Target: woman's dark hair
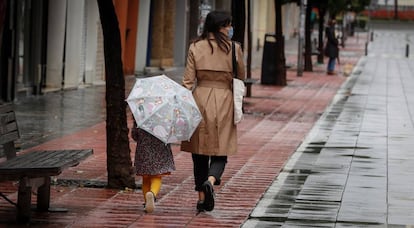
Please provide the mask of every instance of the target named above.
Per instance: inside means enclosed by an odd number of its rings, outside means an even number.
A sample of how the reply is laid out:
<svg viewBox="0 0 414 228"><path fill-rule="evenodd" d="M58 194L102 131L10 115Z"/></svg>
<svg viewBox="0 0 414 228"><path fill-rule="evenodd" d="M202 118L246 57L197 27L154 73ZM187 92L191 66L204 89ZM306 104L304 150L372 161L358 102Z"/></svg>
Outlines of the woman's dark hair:
<svg viewBox="0 0 414 228"><path fill-rule="evenodd" d="M197 38L195 39L193 43L195 43L201 40L206 39L208 42L211 48L212 54L213 52L213 47L211 42L209 38L209 33L213 34L214 37L217 43L219 48L226 53L229 53L231 49L231 45L227 42L226 41L228 40L227 35L226 35L219 31L222 27L226 27L230 25L231 25L232 19L230 13L225 11L211 11L207 16L204 25L202 34Z"/></svg>

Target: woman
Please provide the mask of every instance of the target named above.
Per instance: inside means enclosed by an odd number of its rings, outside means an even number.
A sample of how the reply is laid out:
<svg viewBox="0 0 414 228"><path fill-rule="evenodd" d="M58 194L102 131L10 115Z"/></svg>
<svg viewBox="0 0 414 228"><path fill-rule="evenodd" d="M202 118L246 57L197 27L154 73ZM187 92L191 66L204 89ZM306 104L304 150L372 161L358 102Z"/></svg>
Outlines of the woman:
<svg viewBox="0 0 414 228"><path fill-rule="evenodd" d="M334 72L335 66L335 62L338 57L339 53L339 49L338 45L339 43L335 35L335 25L336 23L334 19L331 19L328 23L328 25L325 30L327 41L325 49L325 54L328 58L327 73L329 75L333 75L336 73Z"/></svg>
<svg viewBox="0 0 414 228"><path fill-rule="evenodd" d="M237 131L236 127L233 123L233 105L232 82L233 76L231 44L231 37L233 33L230 14L226 12L216 11L212 11L207 15L202 34L190 44L183 80L183 85L188 89L193 90L193 94L202 115L203 119L189 141L182 142L181 149L192 153L193 166L195 183L195 189L198 193L199 198L196 207L198 211L211 211L214 207L214 194L213 185L219 185L227 162L227 156L237 153ZM244 80L245 78L245 71L243 59L243 53L240 46L237 42L235 46L236 52L238 78Z"/></svg>

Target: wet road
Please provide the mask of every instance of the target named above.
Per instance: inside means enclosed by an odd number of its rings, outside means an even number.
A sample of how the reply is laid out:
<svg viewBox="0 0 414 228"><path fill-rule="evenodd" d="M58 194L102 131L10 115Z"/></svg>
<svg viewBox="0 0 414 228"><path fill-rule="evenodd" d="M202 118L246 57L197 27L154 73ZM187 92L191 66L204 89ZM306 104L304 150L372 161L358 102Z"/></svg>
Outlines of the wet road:
<svg viewBox="0 0 414 228"><path fill-rule="evenodd" d="M347 81L339 91L331 105L316 124L306 139L296 151L256 207L242 227L406 227L414 225L414 73L414 55L406 56L407 45L414 49L414 24L396 25L373 25L373 41L369 43L368 55L362 58Z"/></svg>

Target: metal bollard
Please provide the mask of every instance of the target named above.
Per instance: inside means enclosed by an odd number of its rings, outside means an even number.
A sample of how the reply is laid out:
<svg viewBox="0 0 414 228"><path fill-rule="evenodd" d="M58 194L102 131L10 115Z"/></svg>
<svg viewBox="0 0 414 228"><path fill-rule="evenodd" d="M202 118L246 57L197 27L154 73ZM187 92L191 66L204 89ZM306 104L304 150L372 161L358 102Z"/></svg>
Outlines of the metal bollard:
<svg viewBox="0 0 414 228"><path fill-rule="evenodd" d="M373 40L373 38L374 34L375 33L371 32L370 39L371 43Z"/></svg>
<svg viewBox="0 0 414 228"><path fill-rule="evenodd" d="M365 56L369 55L368 54L368 42L365 42Z"/></svg>
<svg viewBox="0 0 414 228"><path fill-rule="evenodd" d="M409 49L409 44L406 44L406 57L409 58L409 51L410 47Z"/></svg>

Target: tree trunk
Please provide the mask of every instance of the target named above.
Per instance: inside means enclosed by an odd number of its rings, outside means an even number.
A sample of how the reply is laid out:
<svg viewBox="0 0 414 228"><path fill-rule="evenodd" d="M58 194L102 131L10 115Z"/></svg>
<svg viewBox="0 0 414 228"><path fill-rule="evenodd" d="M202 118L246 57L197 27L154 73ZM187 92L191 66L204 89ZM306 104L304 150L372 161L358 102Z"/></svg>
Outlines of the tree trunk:
<svg viewBox="0 0 414 228"><path fill-rule="evenodd" d="M319 53L318 58L318 62L319 64L323 64L324 58L324 41L323 37L324 31L324 20L326 12L325 8L321 7L317 10L319 10L319 22L318 45L318 49Z"/></svg>
<svg viewBox="0 0 414 228"><path fill-rule="evenodd" d="M107 160L108 182L108 187L121 189L126 187L135 188L135 179L132 170L132 165L130 153L127 122L126 119L125 84L121 56L121 47L120 32L117 18L114 7L113 2L109 0L97 0L100 16L104 40L105 72L106 70L106 107L107 117L106 121L107 149Z"/></svg>
<svg viewBox="0 0 414 228"><path fill-rule="evenodd" d="M275 7L276 25L275 31L276 35L276 51L275 56L276 66L275 64L276 70L276 85L284 86L287 85L286 78L286 67L284 49L284 39L282 31L282 9L281 11L282 5L282 1L278 0L275 0L274 3Z"/></svg>
<svg viewBox="0 0 414 228"><path fill-rule="evenodd" d="M192 0L194 1L189 1L189 19L190 17L189 24L189 39L190 41L194 39L198 36L197 31L198 27L199 15L200 11L199 9L200 3L201 2L197 1Z"/></svg>
<svg viewBox="0 0 414 228"><path fill-rule="evenodd" d="M14 23L9 21L11 18L9 14L13 11L12 5L8 4L8 1L0 1L0 76L0 105L3 102L9 102L13 100L15 92L12 85L16 83L11 79L15 77L9 74L9 72L14 72L11 74L15 75L14 71L14 67L10 68L9 64L9 60L13 61L12 67L14 66L15 58L14 59L12 36L12 28L8 25Z"/></svg>
<svg viewBox="0 0 414 228"><path fill-rule="evenodd" d="M398 12L398 0L395 0L394 9L394 19L397 20L399 19Z"/></svg>
<svg viewBox="0 0 414 228"><path fill-rule="evenodd" d="M231 4L232 12L232 22L234 29L234 34L232 40L239 42L241 44L242 48L244 48L245 28L246 12L245 14L246 7L245 6L245 1L236 0L232 0Z"/></svg>
<svg viewBox="0 0 414 228"><path fill-rule="evenodd" d="M247 70L246 74L246 78L249 79L251 78L251 73L252 53L252 40L251 21L251 2L250 0L246 0L248 1L247 9L247 57L246 70ZM248 84L246 87L246 97L251 97L251 84Z"/></svg>
<svg viewBox="0 0 414 228"><path fill-rule="evenodd" d="M304 63L304 71L308 71L309 72L313 71L312 60L312 52L311 33L311 19L312 5L309 4L309 1L307 7L306 5L305 24L305 44Z"/></svg>

